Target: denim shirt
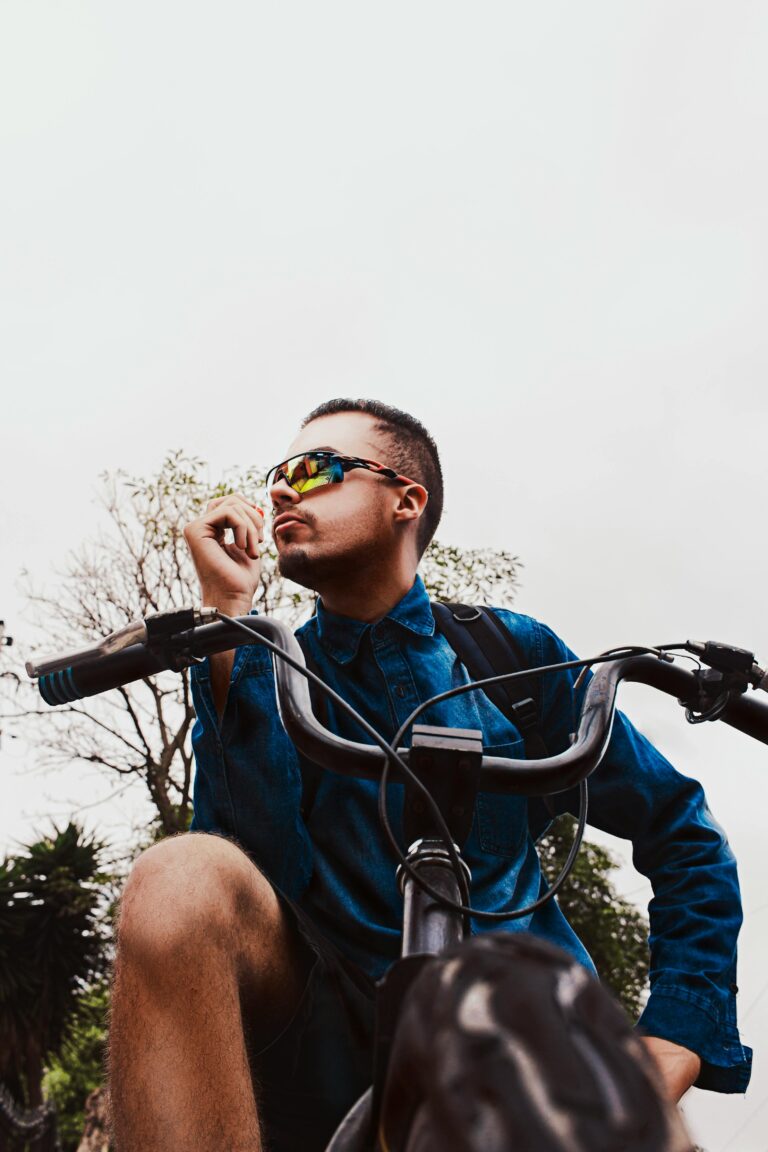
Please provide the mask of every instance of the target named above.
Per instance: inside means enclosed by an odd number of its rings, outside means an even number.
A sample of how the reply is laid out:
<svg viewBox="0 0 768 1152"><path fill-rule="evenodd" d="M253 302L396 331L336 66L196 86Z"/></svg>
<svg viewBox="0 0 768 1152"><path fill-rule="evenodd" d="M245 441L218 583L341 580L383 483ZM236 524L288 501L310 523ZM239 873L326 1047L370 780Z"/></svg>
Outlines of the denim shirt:
<svg viewBox="0 0 768 1152"><path fill-rule="evenodd" d="M396 864L379 826L376 783L313 770L318 780L311 811L302 811L302 772L313 771L292 746L278 718L271 656L263 647L251 646L237 650L225 712L219 725L213 702L207 661L192 671L197 720L192 734L196 761L193 829L222 834L239 842L276 887L306 910L328 939L375 978L399 956L402 904L395 877ZM649 1033L686 1046L703 1058L698 1086L724 1092L744 1092L750 1077L751 1051L740 1044L736 1025L735 984L736 940L742 917L735 859L723 832L709 813L701 785L677 772L621 713L617 713L607 755L590 780L589 823L633 843L634 866L652 881L654 896L650 906L651 994L638 1024ZM434 623L427 592L420 578L387 616L373 624L334 615L318 604L317 613L297 631L326 680L388 740L419 702L468 680L468 673ZM479 793L472 830L463 852L472 873L472 903L483 910L523 908L537 898L544 887L533 839L548 819L539 800ZM488 755L525 757L522 736L481 690L444 701L421 714L420 723L481 730ZM538 678L543 733L550 755L567 748L579 714L573 672L565 670ZM575 658L552 630L528 616L497 610L534 667ZM592 962L553 898L531 916L499 925L505 931L532 931L563 947L589 968ZM328 726L344 738L371 742L352 719L328 702ZM388 808L395 827L402 804L402 784L389 785ZM574 791L553 797L557 811L575 811Z"/></svg>

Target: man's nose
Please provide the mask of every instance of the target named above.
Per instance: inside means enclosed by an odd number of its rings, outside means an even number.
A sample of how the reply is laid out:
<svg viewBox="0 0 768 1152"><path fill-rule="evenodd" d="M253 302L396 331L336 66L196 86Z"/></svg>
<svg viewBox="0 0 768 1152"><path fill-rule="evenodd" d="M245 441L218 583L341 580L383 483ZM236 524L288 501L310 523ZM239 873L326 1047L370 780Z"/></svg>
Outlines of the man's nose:
<svg viewBox="0 0 768 1152"><path fill-rule="evenodd" d="M288 485L284 477L280 477L271 487L269 494L274 509L278 509L282 507L297 503L301 501L301 495Z"/></svg>

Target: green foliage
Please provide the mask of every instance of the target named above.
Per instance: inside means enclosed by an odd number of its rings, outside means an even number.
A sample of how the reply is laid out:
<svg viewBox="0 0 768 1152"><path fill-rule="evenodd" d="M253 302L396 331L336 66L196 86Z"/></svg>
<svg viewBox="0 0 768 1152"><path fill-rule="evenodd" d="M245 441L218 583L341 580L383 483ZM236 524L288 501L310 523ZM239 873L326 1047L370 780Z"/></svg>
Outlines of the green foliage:
<svg viewBox="0 0 768 1152"><path fill-rule="evenodd" d="M84 1125L84 1105L88 1095L102 1085L109 995L108 985L104 980L80 996L76 1011L69 1023L60 1052L49 1060L44 1080L45 1096L56 1104L59 1133L63 1152L76 1152Z"/></svg>
<svg viewBox="0 0 768 1152"><path fill-rule="evenodd" d="M421 572L431 598L440 601L474 604L491 604L509 608L518 588L519 559L508 552L491 549L469 549L443 544L435 540L427 548L422 561Z"/></svg>
<svg viewBox="0 0 768 1152"><path fill-rule="evenodd" d="M82 993L103 976L106 963L106 931L101 919L104 908L103 884L106 878L99 870L100 843L84 835L78 826L73 823L36 842L21 853L7 858L0 866L0 1076L19 1103L34 1107L40 1103L43 1061L47 1053L59 1050Z"/></svg>
<svg viewBox="0 0 768 1152"><path fill-rule="evenodd" d="M648 923L640 911L615 893L610 874L618 865L609 851L585 839L566 884L557 898L566 917L591 955L602 980L622 1004L632 1019L637 1019L642 1009L649 973ZM551 884L563 866L575 834L576 822L570 815L558 818L538 844L544 874Z"/></svg>

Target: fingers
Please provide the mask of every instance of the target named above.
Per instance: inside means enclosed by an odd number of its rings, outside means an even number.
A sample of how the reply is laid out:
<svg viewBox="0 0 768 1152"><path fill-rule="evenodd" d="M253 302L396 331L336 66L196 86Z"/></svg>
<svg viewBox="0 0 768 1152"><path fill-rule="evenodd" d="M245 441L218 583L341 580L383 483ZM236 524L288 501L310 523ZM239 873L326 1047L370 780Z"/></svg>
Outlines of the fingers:
<svg viewBox="0 0 768 1152"><path fill-rule="evenodd" d="M264 515L259 506L238 494L229 494L209 501L204 514L185 528L185 535L188 540L215 538L219 544L224 544L226 529L231 529L233 536L234 545L252 559L258 558L259 547L264 537Z"/></svg>
<svg viewBox="0 0 768 1152"><path fill-rule="evenodd" d="M209 501L206 507L206 511L213 509L227 502L241 502L250 508L255 510L263 516L263 511L257 503L248 500L239 493L230 493L220 497L216 497Z"/></svg>
<svg viewBox="0 0 768 1152"><path fill-rule="evenodd" d="M217 607L232 614L246 614L250 609L258 583L261 568L260 549L264 536L264 517L258 506L238 493L212 499L202 514L185 526L183 531L200 584L203 604ZM232 534L232 541L228 543L228 531Z"/></svg>

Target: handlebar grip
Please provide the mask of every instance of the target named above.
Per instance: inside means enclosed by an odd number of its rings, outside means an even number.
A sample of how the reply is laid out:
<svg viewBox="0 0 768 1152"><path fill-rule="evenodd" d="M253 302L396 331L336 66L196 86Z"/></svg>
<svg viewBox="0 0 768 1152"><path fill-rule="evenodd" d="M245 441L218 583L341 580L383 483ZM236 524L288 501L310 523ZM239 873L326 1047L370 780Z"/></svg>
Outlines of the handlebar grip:
<svg viewBox="0 0 768 1152"><path fill-rule="evenodd" d="M46 703L53 706L70 703L158 673L166 669L169 665L161 657L151 654L143 644L135 644L111 655L95 657L41 676L37 682L40 693Z"/></svg>
<svg viewBox="0 0 768 1152"><path fill-rule="evenodd" d="M104 651L103 646L54 658L40 665L27 664L27 670L32 678L36 678L39 690L46 703L54 706L73 702L169 670L178 671L204 657L243 645L242 632L224 621L200 625L179 635L175 638L180 644L167 646L151 646L145 638L115 651ZM265 617L242 617L242 622L269 636L273 634L289 651L292 640L301 661L301 650L289 629ZM46 665L52 670L43 672Z"/></svg>

